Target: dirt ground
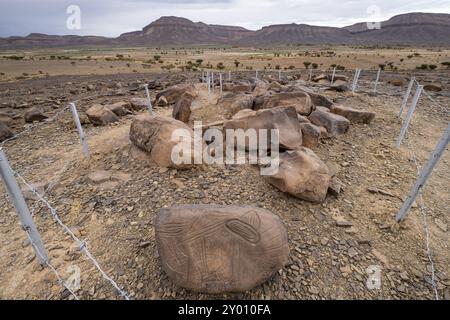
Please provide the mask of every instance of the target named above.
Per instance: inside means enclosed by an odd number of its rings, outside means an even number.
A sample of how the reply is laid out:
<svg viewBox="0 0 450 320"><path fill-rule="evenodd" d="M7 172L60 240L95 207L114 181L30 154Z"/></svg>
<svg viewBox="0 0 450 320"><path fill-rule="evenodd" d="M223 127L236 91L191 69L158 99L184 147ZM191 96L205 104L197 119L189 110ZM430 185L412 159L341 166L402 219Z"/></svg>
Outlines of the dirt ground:
<svg viewBox="0 0 450 320"><path fill-rule="evenodd" d="M282 193L267 183L253 166L208 166L182 171L158 168L149 162L145 154L131 145L128 136L132 116L122 118L120 123L104 127L85 126L92 159L83 159L79 141L68 110L55 121L44 123L16 140L7 143L4 148L13 168L30 183L53 182L53 188L47 191L46 197L57 210L61 218L87 245L105 272L136 299L435 299L431 283L431 267L426 253L423 221L419 206L415 206L404 224L398 225L394 218L416 178L416 168L409 149L405 143L399 151L394 146L402 122L396 117L405 87L393 87L383 81L380 95L322 92L331 99L337 99L347 106L376 112L377 116L371 125L353 125L346 135L323 141L314 151L332 168L343 183L343 190L337 198L329 195L324 204L314 205ZM280 217L287 227L291 252L289 263L270 281L246 293L215 296L192 293L173 285L162 270L155 244L153 221L158 209L177 204L228 204L251 205L267 208ZM24 109L37 103L43 105L53 114L69 101L101 92L104 96L80 101L77 106L83 111L94 102L118 101L144 95L142 91L134 89L145 80L161 79L170 82L197 82L198 75L116 74L112 76L62 76L0 84L0 93L4 109ZM0 189L0 299L74 299L58 282L51 270L40 267L25 234L21 229L15 212L1 184ZM121 299L111 284L103 279L59 225L55 224L48 209L32 199L29 204L53 265L66 280L71 274L71 265L81 269L81 288L76 294L83 299ZM450 299L450 262L449 205L450 157L447 149L424 191L427 221L430 233L430 245L435 264L438 294L441 299ZM414 147L421 165L426 162L449 120L449 98L444 95L434 95L444 108L438 107L425 98L421 99L407 138ZM369 290L366 285L369 266L380 266L382 284L380 290ZM205 104L194 112L194 119L212 120L216 106ZM100 184L93 183L87 175L104 169L112 174L111 180ZM170 108L156 108L157 114L170 115ZM86 92L87 83L97 86L95 92ZM368 192L369 188L382 189L384 194ZM22 129L22 124L14 128L17 133Z"/></svg>
<svg viewBox="0 0 450 320"><path fill-rule="evenodd" d="M436 71L450 70L440 63L450 62L450 49L445 47L429 48L392 47L388 48L333 46L300 46L287 48L239 48L229 47L215 48L211 47L191 48L94 48L62 49L45 49L14 52L10 51L0 52L0 82L4 82L60 75L88 75L140 73L145 72L180 71L191 63L195 64L198 59L202 60L201 64L193 67L200 70L205 69L217 69L217 64L222 63L224 71L262 70L287 69L292 68L296 70L304 68L304 62L309 62L317 65L318 69L328 70L333 65L338 65L350 70L358 68L378 70L380 64L385 65L386 71L398 70L402 71L415 69L423 64L436 66ZM236 68L235 61L240 64ZM23 60L13 60L18 58Z"/></svg>

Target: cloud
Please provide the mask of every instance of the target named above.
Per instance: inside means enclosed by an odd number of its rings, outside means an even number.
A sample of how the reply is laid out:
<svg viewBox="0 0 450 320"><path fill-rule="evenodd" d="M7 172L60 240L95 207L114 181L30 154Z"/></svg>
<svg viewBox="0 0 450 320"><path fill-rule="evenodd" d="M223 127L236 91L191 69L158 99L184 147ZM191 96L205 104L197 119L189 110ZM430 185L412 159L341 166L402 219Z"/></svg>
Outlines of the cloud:
<svg viewBox="0 0 450 320"><path fill-rule="evenodd" d="M330 0L254 0L95 0L2 0L0 6L0 36L26 35L32 32L55 34L101 35L114 37L126 32L139 30L161 16L173 15L185 17L192 20L215 24L237 25L255 30L269 24L296 23L335 26L343 26L368 20L373 21L374 15L366 10L373 5L378 6L377 18L384 20L401 13L421 11L430 12L450 13L450 0L385 0L381 1L367 0L344 0L340 1ZM66 21L68 17L66 10L69 5L78 5L81 9L81 30L67 30Z"/></svg>

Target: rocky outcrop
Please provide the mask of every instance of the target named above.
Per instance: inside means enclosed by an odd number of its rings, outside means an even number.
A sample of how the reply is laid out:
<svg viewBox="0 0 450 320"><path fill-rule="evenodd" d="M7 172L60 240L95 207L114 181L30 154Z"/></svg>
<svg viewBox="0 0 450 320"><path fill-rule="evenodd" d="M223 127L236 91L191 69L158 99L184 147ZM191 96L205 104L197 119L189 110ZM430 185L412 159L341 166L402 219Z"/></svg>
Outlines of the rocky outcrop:
<svg viewBox="0 0 450 320"><path fill-rule="evenodd" d="M173 283L189 290L212 294L248 291L270 279L273 275L287 263L289 252L286 229L280 219L275 215L264 209L252 207L204 205L187 205L162 209L158 212L155 223L155 233L158 252L161 259L163 268Z"/></svg>

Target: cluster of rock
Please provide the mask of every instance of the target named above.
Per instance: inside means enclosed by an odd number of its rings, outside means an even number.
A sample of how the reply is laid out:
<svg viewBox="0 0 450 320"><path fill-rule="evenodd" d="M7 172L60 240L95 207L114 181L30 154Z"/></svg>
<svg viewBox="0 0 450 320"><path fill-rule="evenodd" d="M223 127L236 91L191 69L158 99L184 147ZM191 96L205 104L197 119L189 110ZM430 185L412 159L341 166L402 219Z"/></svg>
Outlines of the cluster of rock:
<svg viewBox="0 0 450 320"><path fill-rule="evenodd" d="M191 290L209 293L235 292L248 290L267 280L286 263L289 253L286 230L277 216L263 209L247 207L196 206L184 206L162 209L158 214L155 225L157 244L163 267L174 283ZM300 82L295 82L289 86L256 80L251 83L225 84L229 92L218 101L217 107L223 111L226 119L223 123L223 129L257 129L278 129L280 146L279 169L275 174L265 177L270 184L282 191L304 200L316 203L323 203L329 190L339 192L333 182L333 174L327 165L311 150L319 145L320 139L333 137L347 133L352 122L368 124L375 118L375 113L357 110L335 104L324 96L314 93ZM152 160L161 167L184 168L171 160L172 149L180 140L174 141L172 133L179 128L192 138L195 132L188 126L191 105L197 94L185 86L176 86L163 91L157 98L164 97L174 105L173 118L145 114L135 117L130 127L130 140L138 147L148 152ZM259 147L246 141L245 145L236 147L254 151Z"/></svg>

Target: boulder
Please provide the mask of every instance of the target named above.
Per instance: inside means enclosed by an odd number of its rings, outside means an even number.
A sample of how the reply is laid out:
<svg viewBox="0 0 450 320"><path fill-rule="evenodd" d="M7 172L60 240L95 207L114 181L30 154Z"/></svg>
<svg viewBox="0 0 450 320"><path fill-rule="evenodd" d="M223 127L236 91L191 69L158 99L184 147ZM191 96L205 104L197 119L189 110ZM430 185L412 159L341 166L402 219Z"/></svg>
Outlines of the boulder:
<svg viewBox="0 0 450 320"><path fill-rule="evenodd" d="M160 209L156 217L155 224L155 235L158 252L161 259L163 268L172 282L177 285L192 291L213 294L239 292L245 292L269 280L287 263L289 255L289 248L286 229L281 220L269 211L261 208L241 206L188 205Z"/></svg>
<svg viewBox="0 0 450 320"><path fill-rule="evenodd" d="M435 84L429 83L431 84L425 84L424 86L424 90L434 92L438 92L442 91L442 86L439 84Z"/></svg>
<svg viewBox="0 0 450 320"><path fill-rule="evenodd" d="M349 120L339 115L321 110L315 110L309 117L310 121L317 126L321 127L325 127L327 131L329 136L333 137L338 135L345 134L349 130L350 122Z"/></svg>
<svg viewBox="0 0 450 320"><path fill-rule="evenodd" d="M164 107L169 106L170 104L168 100L165 96L162 96L157 99L155 104L157 105L155 106Z"/></svg>
<svg viewBox="0 0 450 320"><path fill-rule="evenodd" d="M267 129L268 135L267 140L269 148L271 143L270 136L270 129L278 129L280 149L288 150L292 150L296 149L302 145L302 133L299 121L298 121L296 111L294 107L280 107L264 110L255 111L251 110L244 110L235 115L231 120L224 123L223 129L242 129L245 131L249 129L256 129L254 130ZM246 141L244 146L238 146L240 147L244 147L249 150L257 150L259 145L250 145L248 141Z"/></svg>
<svg viewBox="0 0 450 320"><path fill-rule="evenodd" d="M303 146L309 148L313 148L318 147L321 136L321 132L320 128L308 122L309 123L300 123L302 134L303 142Z"/></svg>
<svg viewBox="0 0 450 320"><path fill-rule="evenodd" d="M12 131L10 129L5 123L1 122L0 123L0 142L1 142L7 139L12 137L13 135Z"/></svg>
<svg viewBox="0 0 450 320"><path fill-rule="evenodd" d="M184 94L188 94L192 96L193 98L197 97L198 94L196 89L194 85L190 84L179 84L181 85L176 85L169 88L160 92L156 95L156 101L157 101L161 100L159 99L164 96L169 104L173 104L177 102L181 97Z"/></svg>
<svg viewBox="0 0 450 320"><path fill-rule="evenodd" d="M106 108L113 112L113 113L119 117L125 116L131 113L129 109L130 108L130 104L126 102L122 101L109 105L107 105Z"/></svg>
<svg viewBox="0 0 450 320"><path fill-rule="evenodd" d="M404 79L402 78L397 78L393 79L387 82L390 84L394 86L404 86Z"/></svg>
<svg viewBox="0 0 450 320"><path fill-rule="evenodd" d="M229 84L225 84L224 87L224 91L228 91L232 93L238 94L239 93L251 93L253 88L252 89L252 85L248 83L244 83L236 84L231 83Z"/></svg>
<svg viewBox="0 0 450 320"><path fill-rule="evenodd" d="M318 82L322 80L327 80L328 82L328 76L325 74L319 74L321 75L314 76L312 79L313 82Z"/></svg>
<svg viewBox="0 0 450 320"><path fill-rule="evenodd" d="M46 116L40 108L32 108L27 111L26 112L24 116L25 122L30 123L37 121L40 122L48 118L48 116Z"/></svg>
<svg viewBox="0 0 450 320"><path fill-rule="evenodd" d="M139 111L147 109L148 109L149 104L148 103L148 99L146 98L133 98L131 99L130 100L130 104L134 111Z"/></svg>
<svg viewBox="0 0 450 320"><path fill-rule="evenodd" d="M223 110L226 119L231 119L235 114L244 109L252 109L253 105L253 96L249 94L227 94L219 100L217 104L219 108Z"/></svg>
<svg viewBox="0 0 450 320"><path fill-rule="evenodd" d="M13 118L8 115L9 114L4 113L0 113L0 122L9 127L10 126L13 124Z"/></svg>
<svg viewBox="0 0 450 320"><path fill-rule="evenodd" d="M132 122L130 129L130 139L134 145L150 154L150 159L155 162L158 166L166 168L169 167L178 169L182 169L190 167L194 163L193 158L193 149L191 144L191 164L178 164L173 161L172 156L173 149L183 140L189 138L193 141L194 131L184 123L173 118L161 116L155 116L148 114L142 114L135 117ZM181 130L182 136L173 136L175 130Z"/></svg>
<svg viewBox="0 0 450 320"><path fill-rule="evenodd" d="M297 112L302 115L309 115L313 110L313 106L312 101L310 97L307 93L298 91L296 92L284 92L268 96L266 96L263 106L264 109L268 109L276 107L295 107Z"/></svg>
<svg viewBox="0 0 450 320"><path fill-rule="evenodd" d="M114 113L106 107L101 105L96 104L91 107L86 111L86 115L88 116L90 122L95 125L99 126L103 126L111 123L118 122L119 120L115 113Z"/></svg>
<svg viewBox="0 0 450 320"><path fill-rule="evenodd" d="M301 123L310 123L309 119L306 117L302 116L298 114L297 115L298 121Z"/></svg>
<svg viewBox="0 0 450 320"><path fill-rule="evenodd" d="M267 89L271 91L279 93L280 92L284 90L286 88L282 86L279 82L275 81L274 81L270 83Z"/></svg>
<svg viewBox="0 0 450 320"><path fill-rule="evenodd" d="M268 182L283 192L285 192L301 199L315 203L321 203L325 200L327 193L331 177L327 166L318 157L313 151L304 147L294 151L288 151L280 154L280 160L279 169L277 173L271 176L267 176Z"/></svg>
<svg viewBox="0 0 450 320"><path fill-rule="evenodd" d="M339 92L345 92L349 91L349 88L347 84L343 84L336 82L330 86L327 90Z"/></svg>
<svg viewBox="0 0 450 320"><path fill-rule="evenodd" d="M324 96L315 92L309 88L305 87L306 86L297 85L295 88L300 90L308 94L310 97L314 106L321 106L329 108L331 108L334 104L331 100Z"/></svg>
<svg viewBox="0 0 450 320"><path fill-rule="evenodd" d="M358 110L343 106L334 106L331 108L331 112L338 115L342 116L348 119L352 123L357 123L370 124L374 119L376 115L374 112L364 111Z"/></svg>
<svg viewBox="0 0 450 320"><path fill-rule="evenodd" d="M266 94L268 90L269 86L270 85L266 82L261 80L257 80L256 83L255 87L252 94L254 98L255 97L267 95Z"/></svg>
<svg viewBox="0 0 450 320"><path fill-rule="evenodd" d="M183 94L179 100L178 100L173 109L172 116L175 119L181 121L185 123L189 123L190 118L191 114L191 106L193 98L191 95L187 94Z"/></svg>

